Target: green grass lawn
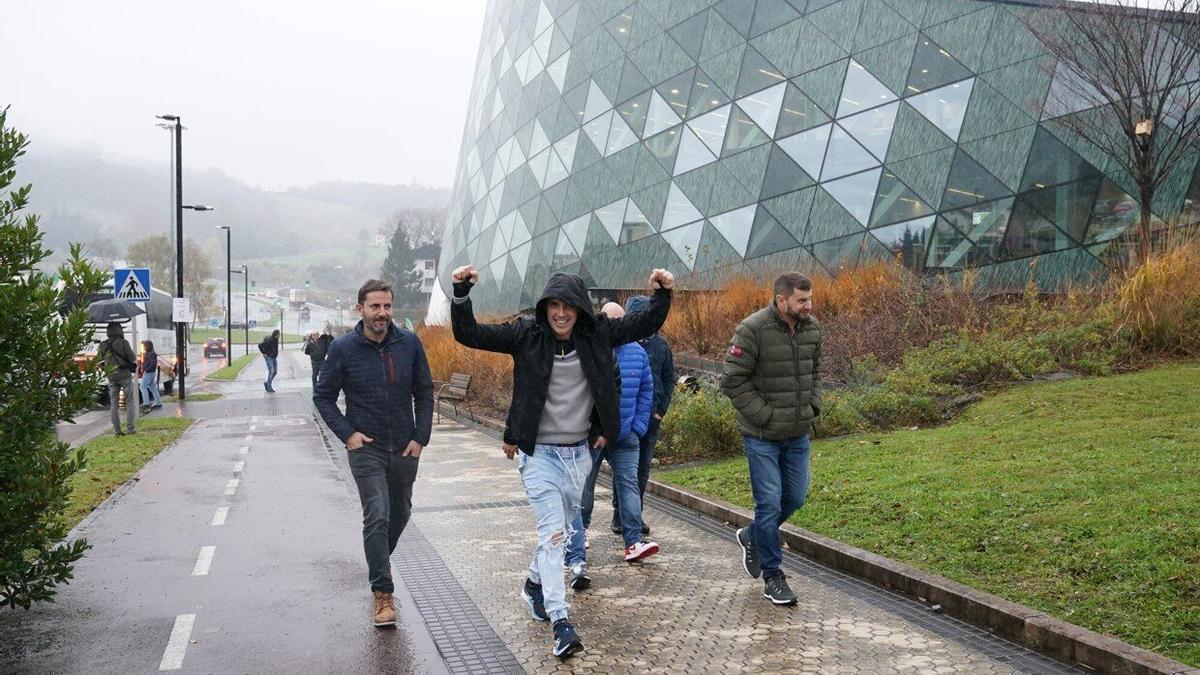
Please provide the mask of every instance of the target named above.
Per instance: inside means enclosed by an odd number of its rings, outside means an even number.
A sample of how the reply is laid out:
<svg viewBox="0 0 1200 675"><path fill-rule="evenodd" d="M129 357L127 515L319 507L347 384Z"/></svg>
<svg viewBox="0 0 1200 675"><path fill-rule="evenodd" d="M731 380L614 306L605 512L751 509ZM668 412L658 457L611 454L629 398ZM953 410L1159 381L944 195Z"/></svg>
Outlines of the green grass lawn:
<svg viewBox="0 0 1200 675"><path fill-rule="evenodd" d="M209 338L225 338L226 334L224 329L196 328L191 330L189 340L191 344L203 344ZM256 345L272 332L268 330L251 329L249 335L251 344ZM287 333L281 333L281 344L293 344L300 343L303 339L302 335ZM232 336L234 344L240 344L244 342L245 330L232 330Z"/></svg>
<svg viewBox="0 0 1200 675"><path fill-rule="evenodd" d="M1122 376L1020 386L987 398L945 428L853 435L812 443L812 487L807 505L789 521L798 526L921 568L1194 665L1200 665L1200 363L1189 362ZM749 508L753 505L745 460L742 456L706 465L659 472L657 478Z"/></svg>
<svg viewBox="0 0 1200 675"><path fill-rule="evenodd" d="M118 437L107 433L82 445L86 452L86 467L68 480L71 491L68 506L64 514L64 521L73 527L139 470L149 460L174 442L194 421L188 418L170 417L153 417L140 419L135 435Z"/></svg>
<svg viewBox="0 0 1200 675"><path fill-rule="evenodd" d="M242 370L257 358L259 358L259 354L252 353L235 358L230 365L224 367L212 372L205 378L210 380L231 381L235 381Z"/></svg>
<svg viewBox="0 0 1200 675"><path fill-rule="evenodd" d="M220 399L222 395L218 393L210 392L201 392L197 393L188 393L185 401L198 402L211 401ZM164 402L178 402L179 400L177 396L173 394L171 395L162 397Z"/></svg>

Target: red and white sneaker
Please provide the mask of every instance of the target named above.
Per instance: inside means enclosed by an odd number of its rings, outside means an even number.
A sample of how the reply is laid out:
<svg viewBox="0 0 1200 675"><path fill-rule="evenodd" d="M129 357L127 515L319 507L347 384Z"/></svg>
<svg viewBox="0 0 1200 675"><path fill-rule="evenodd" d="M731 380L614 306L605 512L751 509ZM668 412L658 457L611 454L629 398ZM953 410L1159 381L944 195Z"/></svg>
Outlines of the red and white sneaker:
<svg viewBox="0 0 1200 675"><path fill-rule="evenodd" d="M659 552L659 546L656 542L642 541L626 547L624 554L625 561L632 562L645 559Z"/></svg>

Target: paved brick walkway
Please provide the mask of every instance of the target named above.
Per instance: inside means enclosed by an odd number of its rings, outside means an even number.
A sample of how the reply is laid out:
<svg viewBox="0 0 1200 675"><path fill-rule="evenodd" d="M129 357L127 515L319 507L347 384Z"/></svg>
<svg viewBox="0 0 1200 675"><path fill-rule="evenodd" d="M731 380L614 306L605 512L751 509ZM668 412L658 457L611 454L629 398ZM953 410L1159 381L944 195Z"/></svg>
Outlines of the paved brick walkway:
<svg viewBox="0 0 1200 675"><path fill-rule="evenodd" d="M515 464L502 457L497 439L448 422L436 426L432 443L423 456L416 488L413 527L404 537L393 562L409 587L431 589L416 599L451 669L466 672L582 672L763 673L1055 673L1075 671L899 596L788 554L784 566L801 603L795 608L776 608L761 597L761 582L743 575L731 528L648 495L646 517L663 552L643 564L626 564L621 557L620 540L603 526L592 533L590 565L594 582L590 590L578 594L568 591L572 617L585 643L587 652L562 664L550 654L550 626L531 620L519 593L536 537ZM597 489L595 522L606 526L610 517L608 489Z"/></svg>

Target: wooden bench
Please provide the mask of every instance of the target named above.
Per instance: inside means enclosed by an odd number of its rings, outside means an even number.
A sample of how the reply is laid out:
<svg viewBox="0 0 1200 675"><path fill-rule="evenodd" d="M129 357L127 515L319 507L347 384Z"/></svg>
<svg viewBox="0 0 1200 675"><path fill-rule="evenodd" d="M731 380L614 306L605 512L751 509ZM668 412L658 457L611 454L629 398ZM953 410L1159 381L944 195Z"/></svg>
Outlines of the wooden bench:
<svg viewBox="0 0 1200 675"><path fill-rule="evenodd" d="M435 406L438 412L438 421L441 422L441 408L439 404L443 400L448 402L452 405L455 415L459 414L457 406L459 402L465 403L472 421L475 422L469 398L469 389L472 375L454 372L448 382L434 381L436 387L435 396Z"/></svg>

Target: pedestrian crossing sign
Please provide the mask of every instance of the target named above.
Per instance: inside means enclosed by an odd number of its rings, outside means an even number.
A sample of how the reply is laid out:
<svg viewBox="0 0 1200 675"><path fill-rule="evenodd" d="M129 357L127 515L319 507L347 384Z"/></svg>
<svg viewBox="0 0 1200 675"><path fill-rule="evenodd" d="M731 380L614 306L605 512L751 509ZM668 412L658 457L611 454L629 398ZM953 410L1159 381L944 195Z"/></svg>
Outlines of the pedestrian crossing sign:
<svg viewBox="0 0 1200 675"><path fill-rule="evenodd" d="M137 302L147 302L151 299L150 290L150 268L119 268L114 270L114 299Z"/></svg>

